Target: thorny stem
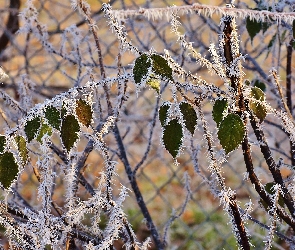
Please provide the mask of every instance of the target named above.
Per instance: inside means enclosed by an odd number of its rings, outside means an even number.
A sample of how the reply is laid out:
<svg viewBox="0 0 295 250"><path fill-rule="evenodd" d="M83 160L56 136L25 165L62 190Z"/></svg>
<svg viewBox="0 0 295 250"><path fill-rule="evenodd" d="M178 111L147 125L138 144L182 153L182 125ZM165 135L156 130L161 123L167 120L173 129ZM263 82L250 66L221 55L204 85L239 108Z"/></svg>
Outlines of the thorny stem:
<svg viewBox="0 0 295 250"><path fill-rule="evenodd" d="M293 218L295 218L295 216L294 211L295 213L294 203L293 199L285 185L279 168L277 167L267 143L263 132L258 126L256 121L252 114L250 117L250 122L255 134L258 141L261 142L260 145L261 152L262 152L265 159L276 183L280 184L281 187L283 192L283 197L284 201L288 208Z"/></svg>
<svg viewBox="0 0 295 250"><path fill-rule="evenodd" d="M241 217L235 196L231 195L233 196L229 197L230 201L229 202L230 212L234 219L237 229L238 229L239 237L237 237L237 240L244 250L246 250L250 249L249 241L245 229L244 224ZM202 111L200 107L200 104L196 102L201 121L202 121L205 136L208 146L209 157L213 163L214 172L217 176L218 182L220 186L223 191L226 191L226 186L224 182L224 180L217 166L217 162L215 157L214 154L213 145L210 137L207 130L207 125Z"/></svg>
<svg viewBox="0 0 295 250"><path fill-rule="evenodd" d="M87 10L83 3L82 4L82 0L79 0L79 6L87 18L87 21L89 25L90 31L91 31L95 41L95 43L97 50L100 68L101 75L104 80L106 77L106 75L104 67L103 58L101 50L100 42L98 36L98 35L95 29L95 23L93 19L92 19L90 15L88 15ZM112 113L112 106L110 100L109 89L105 83L103 86L106 95L106 99L108 108L108 112L110 116Z"/></svg>
<svg viewBox="0 0 295 250"><path fill-rule="evenodd" d="M294 37L293 40L292 38L287 46L287 55L286 74L286 89L287 105L289 109L290 113L293 119L292 106L292 63L292 52L293 50L292 43L295 42ZM291 163L294 167L295 165L295 145L290 140L290 147Z"/></svg>
<svg viewBox="0 0 295 250"><path fill-rule="evenodd" d="M238 78L232 75L230 75L229 70L230 67L233 67L232 63L234 59L234 56L232 50L232 35L233 29L232 27L233 17L227 15L224 20L224 28L223 32L224 36L224 56L226 60L227 65L227 69L226 73L231 82L231 87L236 91L236 95L238 104L240 116L245 109L244 104L244 99L242 91L242 81L241 76ZM244 250L246 249L250 249L249 239L248 239L242 219L238 207L236 203L236 197L231 197L230 207L239 233L238 241L241 246ZM240 67L240 74L242 73ZM244 136L247 138L247 135ZM245 123L246 126L246 120ZM239 64L240 65L240 61Z"/></svg>
<svg viewBox="0 0 295 250"><path fill-rule="evenodd" d="M273 203L270 197L266 193L263 186L261 184L254 171L253 163L251 153L250 146L248 140L248 134L246 129L245 132L244 139L242 143L242 147L244 159L249 177L256 190L262 199L267 203L269 207L273 207ZM269 147L265 143L264 145L260 144L261 150L264 155L265 160L266 160L276 182L280 184L284 193L284 200L289 209L293 217L294 206L292 198L289 193L283 182L282 177L279 170L277 169L271 154ZM238 97L239 113L241 117L246 110L247 110L247 106L244 97L242 89L242 82L241 78L239 79L231 78L232 84L237 92ZM230 64L229 60L233 57L226 54L226 53L230 52L226 47L231 46L230 41L230 35L231 31L229 27L231 24L231 18L229 21L225 21L225 31L227 32L225 42L225 57L227 60L228 66L229 68ZM294 229L294 220L287 215L279 206L276 210L277 214L284 220ZM257 137L258 141L265 141L263 135L259 130L254 117L253 116L249 119L254 130ZM247 116L244 116L244 126L247 127ZM230 44L226 46L227 42Z"/></svg>

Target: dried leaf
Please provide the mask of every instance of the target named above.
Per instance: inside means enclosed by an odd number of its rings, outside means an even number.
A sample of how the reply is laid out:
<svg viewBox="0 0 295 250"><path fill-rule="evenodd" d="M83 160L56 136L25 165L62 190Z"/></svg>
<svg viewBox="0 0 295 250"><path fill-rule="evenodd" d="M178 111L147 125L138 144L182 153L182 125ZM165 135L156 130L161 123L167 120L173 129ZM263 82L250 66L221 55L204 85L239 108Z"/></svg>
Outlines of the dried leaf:
<svg viewBox="0 0 295 250"><path fill-rule="evenodd" d="M85 101L81 99L80 99L76 101L76 113L79 120L82 124L88 127L90 126L92 120L92 116L93 112L90 105Z"/></svg>

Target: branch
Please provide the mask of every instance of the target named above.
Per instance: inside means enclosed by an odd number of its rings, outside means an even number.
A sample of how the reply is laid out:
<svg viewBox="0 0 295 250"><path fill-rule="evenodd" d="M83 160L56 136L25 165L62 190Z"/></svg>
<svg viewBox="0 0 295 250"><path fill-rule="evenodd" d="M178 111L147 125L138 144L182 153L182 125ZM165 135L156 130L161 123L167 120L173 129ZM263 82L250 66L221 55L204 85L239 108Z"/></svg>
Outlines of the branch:
<svg viewBox="0 0 295 250"><path fill-rule="evenodd" d="M221 7L208 5L204 5L196 3L192 4L194 5L176 6L161 8L148 8L150 9L141 8L138 10L113 10L113 14L116 18L120 19L133 18L142 15L150 19L156 20L165 17L169 18L173 14L181 15L194 14L195 12L200 15L201 14L211 17L215 13L221 16L227 15L243 19L249 18L258 21L258 22L267 20L270 21L275 21L280 24L283 21L290 24L295 20L295 12L272 12L264 10L260 11L257 10L241 9L229 7Z"/></svg>
<svg viewBox="0 0 295 250"><path fill-rule="evenodd" d="M156 227L154 224L150 214L147 208L142 195L139 189L136 179L135 175L134 175L128 160L127 157L124 145L118 128L116 124L114 128L114 133L118 146L119 156L124 165L127 175L134 193L138 204L147 222L148 227L151 232L153 238L157 249L162 250L164 249L164 245L160 238L160 236Z"/></svg>
<svg viewBox="0 0 295 250"><path fill-rule="evenodd" d="M0 54L4 51L11 38L11 35L15 33L19 28L18 11L20 7L20 0L10 0L10 4L9 8L10 8L14 11L10 11L10 12L7 23L6 24L6 28L0 38ZM17 9L17 11L14 10Z"/></svg>

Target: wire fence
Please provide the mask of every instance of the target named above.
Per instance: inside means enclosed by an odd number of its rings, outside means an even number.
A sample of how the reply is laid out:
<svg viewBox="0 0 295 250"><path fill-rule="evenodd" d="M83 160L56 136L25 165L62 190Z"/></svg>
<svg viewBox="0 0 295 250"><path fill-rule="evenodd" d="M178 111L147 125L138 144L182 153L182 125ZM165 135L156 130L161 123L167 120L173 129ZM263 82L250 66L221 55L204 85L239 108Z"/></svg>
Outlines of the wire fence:
<svg viewBox="0 0 295 250"><path fill-rule="evenodd" d="M205 142L202 129L199 123L195 136L187 139L181 156L175 162L165 149L161 140L162 129L157 117L159 107L165 100L172 100L168 86L160 97L153 89L139 89L132 83L127 83L127 89L130 94L121 110L118 124L128 158L133 169L138 168L136 176L139 187L151 216L162 235L168 234L168 249L237 249L237 244L227 217L217 198L212 195L209 185L204 181L199 173L210 179ZM6 25L11 14L22 10L25 6L25 1L21 0L19 9L12 6L17 6L18 0L5 0L0 3L0 35L10 38L6 45L0 38L0 64L9 77L1 86L1 91L7 93L21 103L24 97L18 94L18 86L24 85L31 89L32 105L43 101L74 86L81 86L91 79L97 80L101 78L97 49L87 23L83 16L72 8L70 1L40 0L35 3L39 13L38 20L46 25L52 49L42 43L30 33L26 35L15 33L11 26ZM165 18L154 20L138 16L124 21L129 40L141 51L146 52L152 49L163 55L166 48L175 60L187 70L218 86L222 86L223 82L211 74L195 60L189 52L181 47L171 29L169 21ZM276 107L280 107L274 87L268 79L270 67L276 67L284 80L286 52L284 46L269 46L279 27L288 24L273 25L266 30L264 34L260 33L251 41L245 26L245 20L238 20L238 32L241 39L241 52L248 55L243 66L249 80L258 78L267 84L267 99ZM103 1L88 1L92 9L92 17L96 22L107 76L115 76L119 73L130 70L135 59L134 55L130 53L119 54L119 43L115 34L110 31L101 8ZM236 191L237 198L243 208L250 199L255 206L250 215L267 225L267 217L258 202L258 197L251 183L246 177L242 150L238 149L230 155L223 168L223 174L227 186ZM192 13L178 17L182 24L180 30L197 51L210 60L209 44L218 44L218 36L221 32L219 25L220 16L216 15L209 17ZM118 150L113 134L108 134L106 138L108 148L112 154L112 160L120 162L117 166L116 187L114 194L118 194L121 184L130 188L129 196L124 203L124 209L140 241L151 236L130 186L124 167L117 155ZM264 124L275 159L283 158L285 163L290 163L288 136L278 127L279 121L274 117L268 116ZM37 195L38 184L31 166L27 166L16 189L29 204L38 204ZM192 1L158 1L110 0L113 9L133 9L192 4ZM91 152L86 163L85 178L96 188L104 161L97 152ZM264 183L270 182L271 179L253 133L249 130L252 145L255 167ZM268 232L250 221L248 227L252 242L258 250L264 248L264 238ZM12 126L18 122L16 112L9 112L5 103L0 99L1 113L5 112L8 117L2 116L2 133L7 125ZM186 172L190 179L190 199L183 213L167 228L171 216L179 214L185 202L186 193L184 177ZM98 91L95 96L99 99L94 108L97 117L106 115L107 107L104 93ZM212 100L204 104L205 115L214 138L218 138L214 122L211 116ZM63 203L62 179L57 176L53 200L61 207ZM81 185L78 190L80 199L87 199L87 192ZM278 249L287 249L280 239L276 239L274 245ZM115 84L111 90L111 100L115 101L118 91ZM85 148L88 138L82 138L78 145L81 151ZM242 8L251 3L237 1L236 6ZM225 2L209 1L213 5L224 6ZM287 168L282 170L285 177L292 173ZM215 141L217 153L221 148L217 139ZM76 36L80 36L80 43L76 44ZM281 231L287 233L288 228L281 227ZM72 51L76 51L80 58L75 57ZM37 158L32 155L32 166ZM19 18L19 26L24 28L22 23ZM91 214L84 222L91 220ZM37 148L29 148L34 153ZM81 31L78 35L75 26ZM55 143L60 146L60 142L56 139ZM5 242L4 235L1 242ZM118 61L121 65L118 70Z"/></svg>

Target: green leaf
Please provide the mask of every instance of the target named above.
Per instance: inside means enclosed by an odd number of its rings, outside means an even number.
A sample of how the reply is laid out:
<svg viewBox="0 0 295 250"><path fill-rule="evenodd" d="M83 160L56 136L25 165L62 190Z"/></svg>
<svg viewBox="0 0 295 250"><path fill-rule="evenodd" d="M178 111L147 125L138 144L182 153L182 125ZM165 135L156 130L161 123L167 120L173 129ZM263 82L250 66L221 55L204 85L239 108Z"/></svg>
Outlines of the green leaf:
<svg viewBox="0 0 295 250"><path fill-rule="evenodd" d="M180 109L183 116L185 125L188 131L193 135L194 133L197 122L197 115L194 109L189 103L183 102L180 105Z"/></svg>
<svg viewBox="0 0 295 250"><path fill-rule="evenodd" d="M167 103L165 103L160 107L159 112L159 119L161 123L162 127L163 125L163 128L166 122L166 120L168 116L168 111L170 107L171 106Z"/></svg>
<svg viewBox="0 0 295 250"><path fill-rule="evenodd" d="M173 157L174 158L176 157L180 148L182 144L183 135L182 128L181 124L179 123L177 119L172 119L165 127L164 125L163 141L166 149Z"/></svg>
<svg viewBox="0 0 295 250"><path fill-rule="evenodd" d="M42 143L42 139L45 134L49 135L50 137L52 134L52 128L48 125L44 123L43 123L40 130L39 135L37 137L37 141L41 143Z"/></svg>
<svg viewBox="0 0 295 250"><path fill-rule="evenodd" d="M10 152L6 152L1 155L0 156L0 181L4 188L7 189L10 187L14 179L17 177L18 173L18 166L12 153Z"/></svg>
<svg viewBox="0 0 295 250"><path fill-rule="evenodd" d="M259 33L262 28L262 26L261 22L257 22L256 20L250 20L249 16L246 20L246 28L248 32L252 42L253 40L253 38Z"/></svg>
<svg viewBox="0 0 295 250"><path fill-rule="evenodd" d="M67 150L69 152L79 137L78 133L80 130L79 124L74 115L67 115L62 121L61 132L61 136L63 144Z"/></svg>
<svg viewBox="0 0 295 250"><path fill-rule="evenodd" d="M262 122L265 118L267 114L267 112L265 106L262 104L254 101L250 101L250 105L249 106L250 108L253 112L256 117L259 118L260 122ZM249 95L259 101L263 102L265 99L265 95L263 91L259 88L258 87L255 87L251 88L251 95Z"/></svg>
<svg viewBox="0 0 295 250"><path fill-rule="evenodd" d="M22 160L22 164L25 165L27 163L28 157L28 152L25 138L21 136L16 136L15 141L16 141L19 153Z"/></svg>
<svg viewBox="0 0 295 250"><path fill-rule="evenodd" d="M163 78L161 79L167 79L173 81L172 72L172 70L168 64L167 60L161 56L156 54L152 54L151 56L152 62L152 69L153 73L154 73L159 76Z"/></svg>
<svg viewBox="0 0 295 250"><path fill-rule="evenodd" d="M54 107L50 106L48 108L47 106L45 113L45 117L47 120L49 125L58 130L60 129L61 120L60 115L60 111Z"/></svg>
<svg viewBox="0 0 295 250"><path fill-rule="evenodd" d="M273 186L276 184L273 182L269 182L271 183L268 183L264 186L266 191L270 194L273 195L275 194L275 189L274 191ZM284 207L284 200L281 194L279 194L279 198L278 203L281 207Z"/></svg>
<svg viewBox="0 0 295 250"><path fill-rule="evenodd" d="M41 120L40 117L36 117L30 121L27 121L24 130L28 140L28 142L30 142L37 136L38 132L39 129L41 124Z"/></svg>
<svg viewBox="0 0 295 250"><path fill-rule="evenodd" d="M245 133L245 128L242 120L238 115L234 114L228 114L220 123L218 134L218 137L223 148L227 154L232 151L236 149L241 143L244 137Z"/></svg>
<svg viewBox="0 0 295 250"><path fill-rule="evenodd" d="M6 141L6 137L2 135L0 137L0 153L4 153L3 152L5 148Z"/></svg>
<svg viewBox="0 0 295 250"><path fill-rule="evenodd" d="M262 28L264 34L267 30L272 24L268 22L262 22Z"/></svg>
<svg viewBox="0 0 295 250"><path fill-rule="evenodd" d="M266 89L266 85L262 82L258 80L255 80L253 85L255 86L253 87L256 87L260 89L261 89L264 93Z"/></svg>
<svg viewBox="0 0 295 250"><path fill-rule="evenodd" d="M250 82L247 78L244 82L245 85L248 86L250 85Z"/></svg>
<svg viewBox="0 0 295 250"><path fill-rule="evenodd" d="M213 106L213 110L212 113L213 119L217 124L217 126L219 126L221 121L222 121L226 113L228 107L228 103L226 99L222 99L220 100L216 100Z"/></svg>
<svg viewBox="0 0 295 250"><path fill-rule="evenodd" d="M268 49L270 49L273 45L276 39L276 34L274 35L273 36L268 45Z"/></svg>
<svg viewBox="0 0 295 250"><path fill-rule="evenodd" d="M147 77L148 71L151 66L151 61L147 55L148 54L143 54L135 60L135 64L133 70L133 75L135 83L139 84L140 82L141 84L142 79Z"/></svg>
<svg viewBox="0 0 295 250"><path fill-rule="evenodd" d="M90 126L92 119L92 115L93 113L90 105L85 101L81 99L80 99L76 101L76 113L79 120L82 124L88 127Z"/></svg>

